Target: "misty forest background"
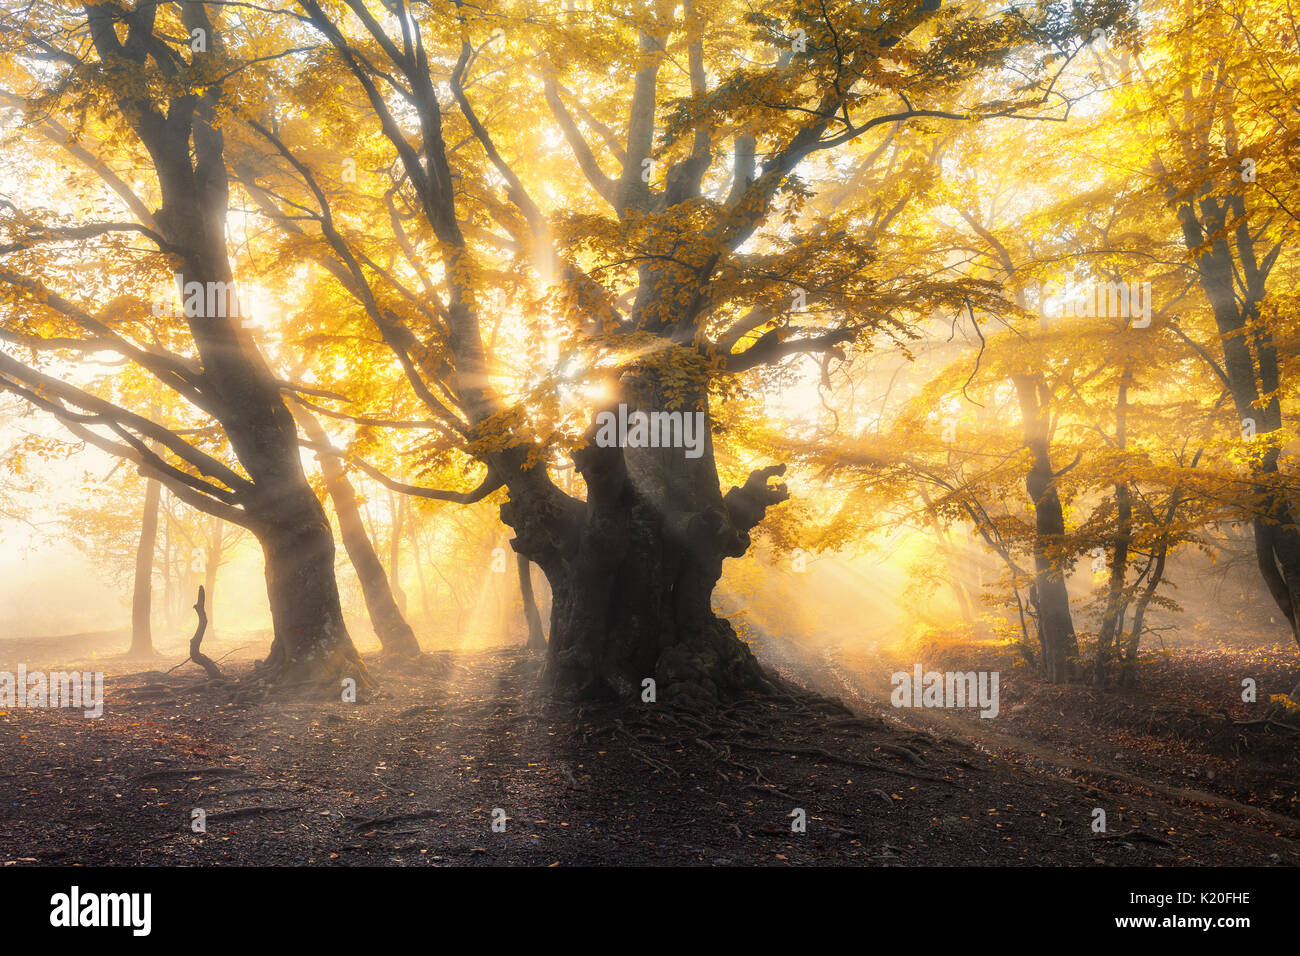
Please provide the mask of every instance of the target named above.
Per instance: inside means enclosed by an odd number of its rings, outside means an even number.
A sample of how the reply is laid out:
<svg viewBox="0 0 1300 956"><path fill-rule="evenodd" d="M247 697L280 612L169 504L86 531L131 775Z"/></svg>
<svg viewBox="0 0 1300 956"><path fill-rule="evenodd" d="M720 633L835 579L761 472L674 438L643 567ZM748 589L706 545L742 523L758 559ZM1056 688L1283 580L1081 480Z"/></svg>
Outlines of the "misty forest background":
<svg viewBox="0 0 1300 956"><path fill-rule="evenodd" d="M1300 315L1300 10L1289 0L803 0L775 6L725 0L179 0L0 0L0 672L103 671L103 712L0 705L0 860L9 863L233 863L1290 864L1299 862L1300 538L1295 436ZM1000 675L997 709L891 706L891 676L915 670ZM707 441L690 449L597 441L605 415L702 415Z"/></svg>
<svg viewBox="0 0 1300 956"><path fill-rule="evenodd" d="M408 660L431 650L531 644L550 687L570 695L634 700L650 676L666 698L703 707L771 686L751 651L773 637L916 660L968 652L1044 683L1130 688L1173 655L1226 644L1264 653L1270 719L1291 720L1300 582L1293 435L1300 249L1300 15L1287 0L1033 3L832 0L770 8L730 2L532 2L63 3L5 2L0 21L0 355L4 637L70 637L69 654L185 657L198 585L205 586L208 652L261 658L258 681L373 684L365 659ZM618 407L705 412L712 440L699 460L672 449L601 448L591 440L596 413ZM202 290L237 283L240 306L217 310ZM1226 707L1251 671L1218 667Z"/></svg>

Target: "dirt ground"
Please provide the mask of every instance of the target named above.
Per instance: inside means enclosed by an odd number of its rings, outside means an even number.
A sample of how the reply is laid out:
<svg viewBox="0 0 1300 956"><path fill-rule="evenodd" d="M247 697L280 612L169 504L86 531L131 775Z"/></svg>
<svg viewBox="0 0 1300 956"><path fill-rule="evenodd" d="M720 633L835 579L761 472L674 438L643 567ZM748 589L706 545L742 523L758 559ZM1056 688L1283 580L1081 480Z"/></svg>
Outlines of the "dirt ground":
<svg viewBox="0 0 1300 956"><path fill-rule="evenodd" d="M1254 711L1229 705L1225 660L1191 654L1176 659L1135 694L1101 694L1085 687L1049 688L1007 667L997 721L957 712L894 710L882 661L771 640L758 647L760 658L791 681L791 694L700 714L645 703L630 711L568 704L539 694L534 680L540 660L514 647L429 654L415 667L396 668L366 656L379 690L360 704L242 693L208 682L193 663L167 674L182 658L180 650L145 667L107 656L123 636L110 634L37 641L0 640L0 669L79 664L107 672L104 717L89 720L76 710L9 709L0 714L0 859L6 865L77 864L168 865L589 865L593 864L848 865L1293 865L1300 861L1296 737L1282 730L1236 724ZM232 678L252 673L251 650L222 661ZM998 663L975 647L964 661L925 660L936 666ZM1107 810L1107 833L1092 832L1097 807ZM206 834L191 829L195 809L206 813ZM1254 667L1288 668L1282 653Z"/></svg>

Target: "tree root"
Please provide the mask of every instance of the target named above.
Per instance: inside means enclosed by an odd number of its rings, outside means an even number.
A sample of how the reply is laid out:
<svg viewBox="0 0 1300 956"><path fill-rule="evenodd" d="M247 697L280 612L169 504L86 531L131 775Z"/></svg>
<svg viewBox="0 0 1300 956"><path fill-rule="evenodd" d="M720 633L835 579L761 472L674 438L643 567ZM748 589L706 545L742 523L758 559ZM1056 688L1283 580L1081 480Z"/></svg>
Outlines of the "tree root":
<svg viewBox="0 0 1300 956"><path fill-rule="evenodd" d="M1300 734L1300 727L1266 715L1264 718L1245 721L1234 721L1232 726L1247 728L1258 727L1265 730L1277 728L1292 734Z"/></svg>
<svg viewBox="0 0 1300 956"><path fill-rule="evenodd" d="M797 798L773 786L764 786L757 784L746 784L744 789L755 791L767 795L777 795L788 801L792 804L796 804L799 802Z"/></svg>
<svg viewBox="0 0 1300 956"><path fill-rule="evenodd" d="M868 769L932 782L941 783L955 787L960 785L944 778L926 774L919 774L874 762L832 753L821 748L801 747L783 747L752 745L734 741L728 741L731 746L750 751L816 757L832 762L864 769Z"/></svg>
<svg viewBox="0 0 1300 956"><path fill-rule="evenodd" d="M443 811L435 809L429 809L406 814L362 819L349 825L354 830L359 830L368 827L375 827L433 818L441 815Z"/></svg>
<svg viewBox="0 0 1300 956"><path fill-rule="evenodd" d="M1095 842L1114 840L1126 842L1145 842L1173 849L1175 845L1162 838L1145 832L1140 829L1135 829L1124 833L1114 834L1100 834L1092 838Z"/></svg>
<svg viewBox="0 0 1300 956"><path fill-rule="evenodd" d="M250 775L250 771L239 768L204 767L196 768L168 768L150 771L136 777L130 782L138 784L173 776L182 777L200 776L217 777L246 776Z"/></svg>
<svg viewBox="0 0 1300 956"><path fill-rule="evenodd" d="M228 811L218 811L208 814L206 819L210 823L214 821L221 822L267 814L299 811L303 809L302 804L283 807L249 807L233 809Z"/></svg>
<svg viewBox="0 0 1300 956"><path fill-rule="evenodd" d="M397 715L397 719L404 719L419 714L438 710L439 708L434 705L418 705L406 709L402 711Z"/></svg>
<svg viewBox="0 0 1300 956"><path fill-rule="evenodd" d="M874 788L868 792L880 797L890 809L894 809L895 805L895 801L893 799L884 789Z"/></svg>
<svg viewBox="0 0 1300 956"><path fill-rule="evenodd" d="M908 747L877 742L873 745L878 749L890 754L900 757L917 766L927 766L926 762L920 754Z"/></svg>

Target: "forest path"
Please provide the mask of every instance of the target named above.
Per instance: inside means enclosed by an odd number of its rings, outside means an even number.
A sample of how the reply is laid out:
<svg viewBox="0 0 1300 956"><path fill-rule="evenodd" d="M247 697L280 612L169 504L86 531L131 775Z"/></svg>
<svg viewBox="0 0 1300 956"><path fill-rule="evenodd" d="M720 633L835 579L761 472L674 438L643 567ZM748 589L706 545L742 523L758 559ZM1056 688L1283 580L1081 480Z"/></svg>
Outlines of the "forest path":
<svg viewBox="0 0 1300 956"><path fill-rule="evenodd" d="M366 661L380 682L376 695L359 703L274 695L231 698L230 690L204 683L196 668L109 673L102 719L49 709L10 709L0 714L0 747L7 759L0 781L0 862L7 864L373 864L998 865L1258 865L1297 859L1293 837L1272 835L1230 810L1180 803L1162 794L1114 792L1049 773L1040 761L988 752L948 731L899 724L880 702L833 684L821 652L778 662L783 646L771 641L759 655L812 686L820 682L864 711L854 717L833 701L812 696L753 698L714 711L569 703L542 693L535 680L540 658L514 646L431 653L416 665ZM1109 834L1093 834L1088 824L1097 805L1112 815ZM251 660L222 663L232 676L248 676ZM206 833L191 829L193 810L206 811Z"/></svg>
<svg viewBox="0 0 1300 956"><path fill-rule="evenodd" d="M1101 696L1089 688L1054 688L1041 684L1021 703L1003 702L1001 716L1011 720L979 718L977 710L895 707L890 700L893 687L887 675L912 668L880 651L885 635L856 648L852 661L846 661L838 645L813 649L787 639L764 635L770 654L799 682L819 692L836 696L857 710L876 715L902 730L967 741L984 753L1031 773L1052 775L1116 803L1138 797L1165 802L1170 813L1191 813L1199 822L1224 827L1225 838L1247 827L1252 837L1262 834L1281 841L1279 857L1300 863L1300 818L1231 796L1241 790L1241 782L1223 774L1226 794L1179 783L1188 771L1174 766L1182 754L1160 754L1152 744L1149 726L1147 739L1125 734L1137 747L1127 750L1106 737L1109 729L1073 722L1069 736L1051 732L1060 727L1040 720L1026 720L1027 712L1054 706L1053 694L1093 700ZM1289 800L1274 792L1272 802L1292 806L1300 814L1296 799L1296 773L1278 775L1266 759L1264 772L1256 775L1254 786L1286 789ZM1197 779L1215 781L1215 771L1206 771L1207 755L1201 755L1192 771ZM1108 833L1127 828L1122 814L1108 813ZM1067 719L1080 716L1063 709L1056 715ZM1297 753L1294 737L1288 742L1293 758ZM967 660L959 670L974 669Z"/></svg>

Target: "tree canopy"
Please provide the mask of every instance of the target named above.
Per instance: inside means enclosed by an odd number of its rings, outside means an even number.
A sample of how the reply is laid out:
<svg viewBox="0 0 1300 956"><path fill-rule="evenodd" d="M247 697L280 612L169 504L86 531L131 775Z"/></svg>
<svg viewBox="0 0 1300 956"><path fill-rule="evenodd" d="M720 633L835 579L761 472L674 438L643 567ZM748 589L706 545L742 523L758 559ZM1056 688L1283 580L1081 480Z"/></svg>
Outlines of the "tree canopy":
<svg viewBox="0 0 1300 956"><path fill-rule="evenodd" d="M769 680L713 601L726 562L857 549L907 528L929 542L968 618L989 614L1050 680L1132 681L1150 608L1177 609L1166 575L1170 559L1245 528L1264 591L1300 641L1300 557L1289 410L1296 397L1299 25L1283 0L992 4L978 0L819 0L760 10L743 3L299 0L276 3L41 2L3 5L0 83L5 169L0 185L0 388L61 425L70 441L125 460L188 508L249 531L263 552L275 636L267 663L278 681L367 679L343 619L336 575L336 527L387 654L419 653L399 600L401 539L428 517L392 506L389 568L363 514L367 487L444 509L475 508L503 522L524 583L536 564L549 592L547 675L565 691L633 699L647 676L684 701L714 701L766 686ZM953 556L960 540L1001 573L986 602ZM44 452L41 437L10 452L16 470ZM604 424L649 422L611 442ZM700 445L683 448L698 414Z"/></svg>

